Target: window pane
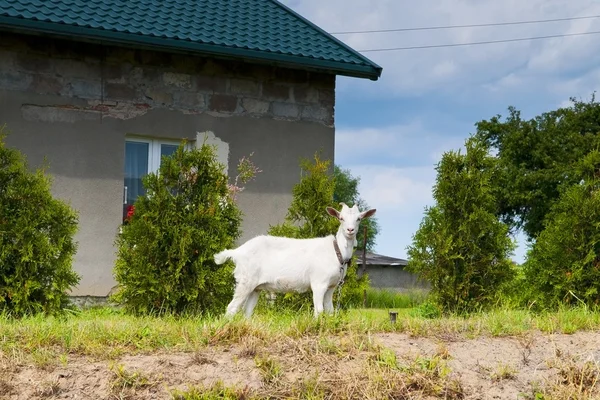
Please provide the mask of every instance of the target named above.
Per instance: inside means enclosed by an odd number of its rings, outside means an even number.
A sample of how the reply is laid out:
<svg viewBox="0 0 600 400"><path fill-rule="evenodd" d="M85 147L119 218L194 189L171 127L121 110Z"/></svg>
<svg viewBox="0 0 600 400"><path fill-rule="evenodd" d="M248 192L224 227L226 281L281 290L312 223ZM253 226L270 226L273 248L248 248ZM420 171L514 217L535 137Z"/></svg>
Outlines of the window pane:
<svg viewBox="0 0 600 400"><path fill-rule="evenodd" d="M161 163L162 161L162 157L165 156L169 156L173 154L177 150L178 146L178 145L165 144L161 144Z"/></svg>
<svg viewBox="0 0 600 400"><path fill-rule="evenodd" d="M145 191L142 184L142 177L148 174L149 143L126 141L125 145L125 175L124 184L127 188L127 194L125 208L126 209L127 205L132 205L138 197L145 194Z"/></svg>

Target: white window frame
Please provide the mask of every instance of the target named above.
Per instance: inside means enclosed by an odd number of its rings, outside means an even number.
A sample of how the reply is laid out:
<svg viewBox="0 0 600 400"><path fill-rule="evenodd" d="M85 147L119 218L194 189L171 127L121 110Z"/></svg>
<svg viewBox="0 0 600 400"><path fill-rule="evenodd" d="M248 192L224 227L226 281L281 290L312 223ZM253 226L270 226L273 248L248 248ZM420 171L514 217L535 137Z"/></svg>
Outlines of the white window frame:
<svg viewBox="0 0 600 400"><path fill-rule="evenodd" d="M182 140L170 139L158 139L143 137L131 137L127 136L124 141L134 142L149 143L148 169L148 173L157 173L159 169L160 165L161 157L161 146L162 144L179 146ZM189 140L186 144L185 149L189 150L195 147L195 141Z"/></svg>
<svg viewBox="0 0 600 400"><path fill-rule="evenodd" d="M161 145L163 144L179 146L183 139L171 139L153 138L133 136L125 136L125 142L136 142L149 144L148 167L147 174L153 173L157 173L160 167L161 155ZM196 141L194 140L188 140L185 146L185 150L190 150L194 148ZM123 204L127 204L127 187L123 185Z"/></svg>

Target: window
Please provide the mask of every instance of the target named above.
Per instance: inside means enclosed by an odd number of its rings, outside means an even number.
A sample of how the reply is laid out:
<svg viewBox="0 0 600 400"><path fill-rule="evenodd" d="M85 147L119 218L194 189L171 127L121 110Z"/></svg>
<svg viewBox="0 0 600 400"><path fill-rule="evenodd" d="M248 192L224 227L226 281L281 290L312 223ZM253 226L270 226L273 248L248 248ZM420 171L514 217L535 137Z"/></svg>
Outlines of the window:
<svg viewBox="0 0 600 400"><path fill-rule="evenodd" d="M142 178L149 173L156 173L160 166L162 156L168 156L174 153L181 142L172 140L129 138L125 141L124 191L123 210L123 219L125 219L130 208L138 197L145 195L145 190L142 183ZM188 142L188 148L194 145Z"/></svg>

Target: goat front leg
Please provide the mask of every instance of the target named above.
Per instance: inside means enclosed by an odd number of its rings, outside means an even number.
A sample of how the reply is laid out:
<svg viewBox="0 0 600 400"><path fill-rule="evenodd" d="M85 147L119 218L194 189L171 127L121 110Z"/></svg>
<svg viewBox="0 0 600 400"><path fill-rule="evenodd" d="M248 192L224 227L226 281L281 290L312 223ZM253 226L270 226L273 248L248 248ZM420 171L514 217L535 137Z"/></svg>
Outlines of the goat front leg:
<svg viewBox="0 0 600 400"><path fill-rule="evenodd" d="M334 309L333 304L333 295L337 286L335 286L335 287L327 289L324 296L324 308L325 312L329 313L333 313Z"/></svg>
<svg viewBox="0 0 600 400"><path fill-rule="evenodd" d="M317 317L323 312L324 306L324 300L325 294L327 290L327 285L314 285L312 288L313 294L314 312L314 316Z"/></svg>

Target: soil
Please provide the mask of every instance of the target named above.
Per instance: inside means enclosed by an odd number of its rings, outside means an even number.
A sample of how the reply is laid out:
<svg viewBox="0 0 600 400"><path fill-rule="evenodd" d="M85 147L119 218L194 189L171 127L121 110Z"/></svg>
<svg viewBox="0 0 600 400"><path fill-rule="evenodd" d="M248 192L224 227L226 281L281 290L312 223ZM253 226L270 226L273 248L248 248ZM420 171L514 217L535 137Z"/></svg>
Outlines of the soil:
<svg viewBox="0 0 600 400"><path fill-rule="evenodd" d="M256 356L268 354L281 365L282 378L294 380L320 372L320 376L326 380L328 376L350 376L348 371L360 374L366 359L358 354L338 358L336 362L319 361L311 352L319 352L322 347L289 339L281 343L261 345L243 343L225 347L210 347L194 353L157 353L141 355L128 355L112 360L99 360L73 354L52 366L43 367L31 365L3 365L0 371L0 398L13 400L38 399L111 399L125 398L148 399L170 399L172 389L187 390L191 387L208 386L220 380L226 385L258 390L265 387L264 371L257 367ZM378 334L373 337L376 343L394 352L398 360L413 360L418 356L430 357L441 356L447 361L451 376L461 382L465 399L511 399L524 398L523 394L532 395L534 387L548 385L557 381L560 366L567 362L583 363L589 361L600 364L600 332L580 332L570 335L544 335L537 333L527 337L479 338L471 339L455 337L433 338L417 338L402 334ZM340 344L340 338L332 337L330 343ZM315 344L321 339L312 339Z"/></svg>

